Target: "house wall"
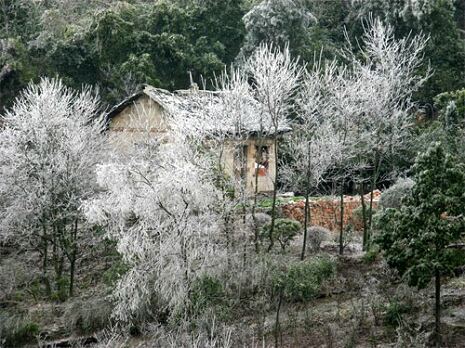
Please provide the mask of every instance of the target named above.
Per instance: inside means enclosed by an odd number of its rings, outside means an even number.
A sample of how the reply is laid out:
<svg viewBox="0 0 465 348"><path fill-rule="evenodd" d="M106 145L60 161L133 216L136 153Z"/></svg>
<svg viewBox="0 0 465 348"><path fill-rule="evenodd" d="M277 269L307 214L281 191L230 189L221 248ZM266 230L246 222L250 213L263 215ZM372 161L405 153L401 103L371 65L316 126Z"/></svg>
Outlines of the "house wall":
<svg viewBox="0 0 465 348"><path fill-rule="evenodd" d="M167 122L168 118L161 106L147 96L142 96L126 107L117 115L110 120L109 129L109 136L112 146L119 151L128 152L134 148L134 145L143 141L144 137L159 137L161 141L169 141L168 134L169 126ZM237 177L240 173L235 154L236 149L242 146L246 146L247 151L244 163L244 178L247 191L251 193L255 193L256 176L255 161L257 152L256 150L257 146L266 146L268 150L268 165L266 169L260 171L257 179L258 187L258 192L269 192L273 190L273 182L276 175L275 170L274 145L271 139L259 140L253 137L239 142L235 141L226 142L223 149L223 164L226 174L231 177Z"/></svg>
<svg viewBox="0 0 465 348"><path fill-rule="evenodd" d="M269 192L273 191L274 185L274 180L276 176L275 169L274 146L272 139L264 139L251 138L238 142L226 142L223 155L224 161L224 166L226 174L231 177L237 177L241 175L236 153L242 147L246 145L244 178L247 191L251 193L255 192L256 182L258 185L258 192ZM256 167L257 149L264 146L268 147L268 167L264 170L260 170L257 177L256 176L257 172Z"/></svg>
<svg viewBox="0 0 465 348"><path fill-rule="evenodd" d="M112 118L109 125L109 135L111 144L119 150L130 150L134 144L142 141L144 137L150 136L151 137L155 136L159 137L163 140L166 136L168 128L165 115L163 110L158 103L146 96L142 96L126 107L117 115Z"/></svg>

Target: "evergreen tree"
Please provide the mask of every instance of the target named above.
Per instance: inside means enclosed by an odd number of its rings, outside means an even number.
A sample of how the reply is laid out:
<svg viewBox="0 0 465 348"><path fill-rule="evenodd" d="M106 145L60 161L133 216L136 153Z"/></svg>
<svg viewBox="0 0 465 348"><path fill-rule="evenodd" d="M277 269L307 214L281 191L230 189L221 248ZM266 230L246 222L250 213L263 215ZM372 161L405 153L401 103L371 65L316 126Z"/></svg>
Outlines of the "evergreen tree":
<svg viewBox="0 0 465 348"><path fill-rule="evenodd" d="M382 232L377 241L384 251L388 264L398 270L410 285L425 288L433 277L435 280L435 330L437 343L440 339L440 303L441 277L451 275L459 260L456 242L461 238L465 229L465 221L464 217L465 209L465 174L463 164L458 164L452 156L446 153L440 143L435 143L424 153L419 155L413 168L415 175L415 183L411 195L404 200L401 209L386 209L380 218L379 223Z"/></svg>

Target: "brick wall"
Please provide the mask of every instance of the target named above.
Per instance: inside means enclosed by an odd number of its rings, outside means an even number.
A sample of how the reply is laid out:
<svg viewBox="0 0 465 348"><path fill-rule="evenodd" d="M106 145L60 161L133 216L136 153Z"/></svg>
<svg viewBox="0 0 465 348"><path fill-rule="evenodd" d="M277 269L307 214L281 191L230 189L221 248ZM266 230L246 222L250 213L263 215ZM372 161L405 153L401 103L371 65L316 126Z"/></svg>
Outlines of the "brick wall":
<svg viewBox="0 0 465 348"><path fill-rule="evenodd" d="M310 201L310 218L309 225L316 225L324 227L332 231L339 231L340 217L340 198L336 198L334 199L319 199ZM361 201L360 196L344 196L344 226L350 223L354 226L356 230L362 230L363 226L362 221L353 214L354 210L361 206ZM285 205L282 208L283 213L286 217L295 219L304 224L304 213L305 201L300 201ZM373 207L377 208L381 193L378 189L374 193ZM368 209L370 194L366 194L364 198Z"/></svg>

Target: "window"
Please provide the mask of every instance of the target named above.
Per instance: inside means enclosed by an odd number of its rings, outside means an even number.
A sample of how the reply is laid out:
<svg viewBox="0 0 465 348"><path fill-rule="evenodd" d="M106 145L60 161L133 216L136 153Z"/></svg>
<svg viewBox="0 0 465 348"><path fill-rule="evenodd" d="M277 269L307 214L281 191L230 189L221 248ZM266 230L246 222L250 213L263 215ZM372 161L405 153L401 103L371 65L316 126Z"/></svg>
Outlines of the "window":
<svg viewBox="0 0 465 348"><path fill-rule="evenodd" d="M255 168L257 171L258 176L265 176L268 174L269 164L269 146L256 146L256 157Z"/></svg>

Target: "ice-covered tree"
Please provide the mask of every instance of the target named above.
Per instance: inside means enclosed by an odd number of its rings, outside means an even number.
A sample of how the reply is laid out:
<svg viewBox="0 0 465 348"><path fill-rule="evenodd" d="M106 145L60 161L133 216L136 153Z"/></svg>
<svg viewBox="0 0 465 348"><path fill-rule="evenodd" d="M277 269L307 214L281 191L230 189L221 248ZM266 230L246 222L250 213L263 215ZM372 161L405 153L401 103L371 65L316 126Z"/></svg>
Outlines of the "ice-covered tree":
<svg viewBox="0 0 465 348"><path fill-rule="evenodd" d="M317 20L301 0L263 0L254 5L250 10L243 18L246 31L245 39L239 57L247 57L254 51L256 47L263 43L273 44L283 48L287 45L290 45L292 51L298 51L304 49L304 44L309 36L309 29Z"/></svg>
<svg viewBox="0 0 465 348"><path fill-rule="evenodd" d="M351 75L349 83L358 88L350 97L350 102L355 108L357 122L364 135L360 138L358 147L363 157L370 158L369 163L371 167L370 187L371 195L368 211L368 230L372 227L373 193L381 173L381 169L389 157L396 154L407 145L407 141L414 121L413 114L417 105L413 100L413 95L425 82L431 76L429 71L423 74L418 72L423 63L423 54L428 38L423 35L409 36L399 39L395 38L393 26L383 24L380 20L371 18L367 21L360 49L356 51L349 46L344 54L351 67ZM368 244L369 236L365 237L364 245Z"/></svg>
<svg viewBox="0 0 465 348"><path fill-rule="evenodd" d="M62 285L65 271L69 269L69 294L73 295L74 279L76 263L83 246L91 237L90 228L84 221L83 213L80 208L81 202L94 194L95 186L94 166L100 161L99 153L103 148L105 138L102 134L103 124L98 116L98 99L89 89L78 93L66 87L59 79L42 79L38 85L32 84L19 96L11 110L7 111L2 120L4 125L0 133L0 166L1 224L0 235L3 240L9 239L27 249L39 251L42 267L42 278L48 292L50 292L48 269L53 266L56 283Z"/></svg>
<svg viewBox="0 0 465 348"><path fill-rule="evenodd" d="M424 104L431 104L435 95L463 87L465 64L465 46L460 37L460 18L463 18L463 2L452 0L401 0L397 1L383 0L366 1L358 0L352 2L350 6L351 17L366 18L370 13L380 17L395 28L395 37L401 37L422 32L430 36L425 48L425 56L431 64L434 74L415 95L415 99ZM427 112L433 111L430 107ZM427 68L420 69L425 72ZM354 19L351 23L358 22Z"/></svg>
<svg viewBox="0 0 465 348"><path fill-rule="evenodd" d="M175 112L177 117L190 122L185 122L181 120L176 123L182 125L180 132L187 135L188 139L202 149L202 155L210 160L215 178L215 186L221 191L222 199L217 203L221 209L224 222L224 231L228 248L236 240L239 232L248 234L249 227L253 228L256 249L258 247L258 228L245 223L251 216L255 226L254 206L250 215L248 207L251 197L256 201L258 184L255 180L255 191L252 195L248 188L252 185L247 175L247 169L244 165L247 154L243 151L248 145L248 140L252 137L256 140L259 147L270 129L271 121L260 105L254 98L251 86L248 81L249 75L242 69L231 67L230 71L225 71L214 81L215 91L192 89L185 93L189 106L184 105ZM242 220L242 228L238 228L238 220ZM248 240L248 235L243 238L238 238L243 241ZM236 228L231 228L234 223Z"/></svg>
<svg viewBox="0 0 465 348"><path fill-rule="evenodd" d="M299 115L293 126L293 132L285 144L286 159L282 164L281 172L283 180L290 189L304 192L305 199L304 216L304 235L301 256L301 260L305 258L308 225L312 222L309 213L309 200L311 192L324 180L324 176L329 168L339 162L343 151L343 134L336 129L333 115L327 115L325 111L329 108L328 104L331 100L328 96L328 89L332 88L337 75L337 69L335 64L328 64L322 68L321 62L304 76L303 85L297 100L299 108Z"/></svg>
<svg viewBox="0 0 465 348"><path fill-rule="evenodd" d="M192 282L204 273L213 274L222 261L224 246L221 231L222 218L216 203L220 200L220 192L215 186L215 177L210 159L191 137L193 128L182 114L175 116L169 142L159 142L149 131L139 139L136 149L129 156L115 162L99 166L97 170L98 183L104 189L100 196L85 205L89 221L105 226L109 238L117 241L117 249L130 269L119 281L113 294L116 304L114 315L117 320L124 323L130 322L146 311L155 300L160 312L168 312L171 318L178 315L185 317L189 312L189 302ZM190 140L194 141L193 147Z"/></svg>
<svg viewBox="0 0 465 348"><path fill-rule="evenodd" d="M253 95L255 100L259 105L264 114L266 127L264 133L272 136L273 142L275 165L275 173L276 177L273 183L273 191L271 211L270 242L269 251L273 246L273 237L274 223L276 216L277 179L279 175L278 166L278 140L281 132L287 125L290 119L293 115L295 105L293 98L297 92L300 80L303 70L296 60L292 58L288 47L281 49L265 43L260 45L247 61L245 65L245 69L250 76L252 80Z"/></svg>

